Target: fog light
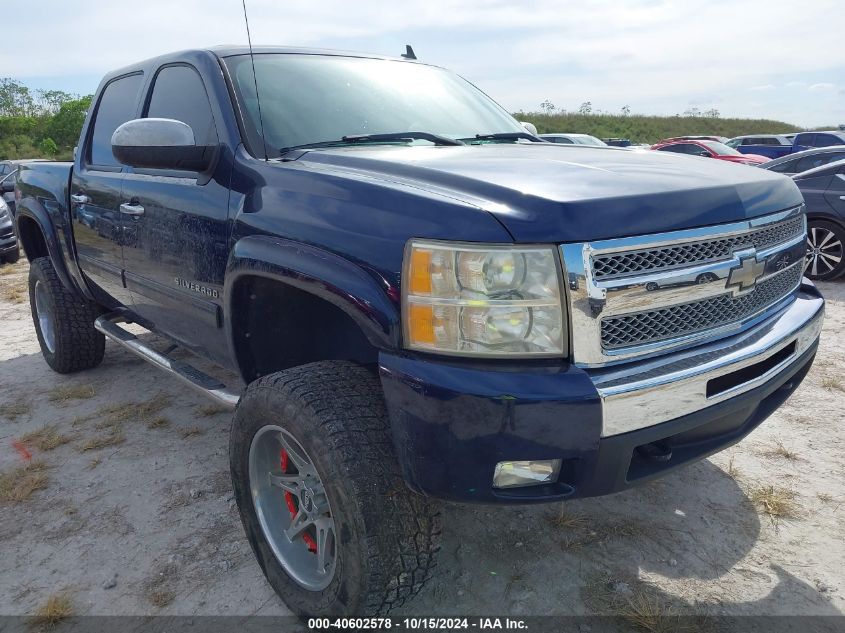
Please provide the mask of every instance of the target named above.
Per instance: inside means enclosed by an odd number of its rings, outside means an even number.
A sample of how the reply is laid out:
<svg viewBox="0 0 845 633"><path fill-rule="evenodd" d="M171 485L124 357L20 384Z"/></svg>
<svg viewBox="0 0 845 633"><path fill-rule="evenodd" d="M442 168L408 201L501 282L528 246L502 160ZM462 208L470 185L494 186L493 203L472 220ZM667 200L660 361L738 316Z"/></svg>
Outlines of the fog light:
<svg viewBox="0 0 845 633"><path fill-rule="evenodd" d="M552 483L557 479L561 465L561 459L552 460L524 461L515 461L499 462L495 468L493 480L494 488L505 488L531 486Z"/></svg>

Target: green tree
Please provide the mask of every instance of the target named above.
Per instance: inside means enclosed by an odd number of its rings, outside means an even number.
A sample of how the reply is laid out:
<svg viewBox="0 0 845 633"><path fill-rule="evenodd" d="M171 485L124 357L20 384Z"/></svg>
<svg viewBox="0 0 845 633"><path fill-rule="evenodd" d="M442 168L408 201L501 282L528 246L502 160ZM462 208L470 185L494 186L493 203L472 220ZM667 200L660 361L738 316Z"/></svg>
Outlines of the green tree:
<svg viewBox="0 0 845 633"><path fill-rule="evenodd" d="M52 115L57 113L64 104L79 98L79 96L59 90L36 90L36 103L39 113Z"/></svg>
<svg viewBox="0 0 845 633"><path fill-rule="evenodd" d="M55 142L50 137L46 137L39 143L38 148L40 153L45 156L54 157L58 153L59 149Z"/></svg>
<svg viewBox="0 0 845 633"><path fill-rule="evenodd" d="M38 149L35 147L30 137L23 135L14 135L0 138L0 160L22 158L39 157Z"/></svg>
<svg viewBox="0 0 845 633"><path fill-rule="evenodd" d="M28 87L16 80L8 78L0 78L0 117L33 116L36 112L35 102Z"/></svg>
<svg viewBox="0 0 845 633"><path fill-rule="evenodd" d="M93 95L88 95L62 104L54 116L52 116L46 126L45 134L55 141L59 148L72 148L77 142L87 111L90 107Z"/></svg>

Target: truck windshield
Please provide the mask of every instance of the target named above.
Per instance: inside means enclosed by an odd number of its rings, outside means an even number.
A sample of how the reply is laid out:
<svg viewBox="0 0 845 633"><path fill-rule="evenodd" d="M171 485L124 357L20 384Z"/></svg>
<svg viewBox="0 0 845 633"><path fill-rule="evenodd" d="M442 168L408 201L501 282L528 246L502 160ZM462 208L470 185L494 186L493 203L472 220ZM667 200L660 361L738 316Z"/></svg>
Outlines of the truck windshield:
<svg viewBox="0 0 845 633"><path fill-rule="evenodd" d="M244 115L246 132L254 152L263 154L265 145L268 156L279 156L279 149L336 140L355 135L389 134L408 131L425 132L455 139L500 133L524 133L522 126L502 108L473 85L451 72L422 64L390 60L326 55L272 53L255 55L255 82L248 54L225 58ZM257 82L261 116L260 124L255 89ZM259 134L263 124L264 140Z"/></svg>

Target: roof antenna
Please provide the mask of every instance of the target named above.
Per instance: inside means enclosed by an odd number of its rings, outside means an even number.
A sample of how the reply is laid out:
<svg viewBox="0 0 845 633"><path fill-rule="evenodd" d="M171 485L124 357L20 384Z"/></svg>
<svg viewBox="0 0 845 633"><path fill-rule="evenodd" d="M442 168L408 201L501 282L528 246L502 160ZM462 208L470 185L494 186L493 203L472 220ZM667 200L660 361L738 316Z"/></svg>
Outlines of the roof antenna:
<svg viewBox="0 0 845 633"><path fill-rule="evenodd" d="M411 45L406 45L406 52L400 56L403 58L411 60L416 60L417 58L413 49Z"/></svg>
<svg viewBox="0 0 845 633"><path fill-rule="evenodd" d="M258 110L259 125L262 141L265 160L268 160L266 141L264 133L263 120L260 103L260 100L254 61L254 56L248 19L246 4L246 0L242 0L242 3L247 34L254 85L255 89L257 106Z"/></svg>

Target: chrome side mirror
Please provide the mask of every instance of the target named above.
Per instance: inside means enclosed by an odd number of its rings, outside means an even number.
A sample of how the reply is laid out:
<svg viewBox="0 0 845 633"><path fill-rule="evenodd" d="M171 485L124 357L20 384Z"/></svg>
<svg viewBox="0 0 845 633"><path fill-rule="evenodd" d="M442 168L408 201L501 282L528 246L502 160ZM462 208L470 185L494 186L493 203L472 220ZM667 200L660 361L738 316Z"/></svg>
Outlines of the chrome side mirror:
<svg viewBox="0 0 845 633"><path fill-rule="evenodd" d="M118 127L113 134L111 141L113 154L118 161L129 166L142 168L171 169L202 172L210 168L216 153L216 146L201 146L196 144L194 133L190 126L183 122L171 119L155 118L130 120Z"/></svg>

